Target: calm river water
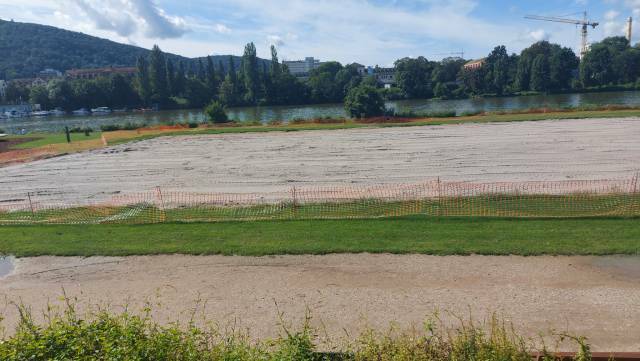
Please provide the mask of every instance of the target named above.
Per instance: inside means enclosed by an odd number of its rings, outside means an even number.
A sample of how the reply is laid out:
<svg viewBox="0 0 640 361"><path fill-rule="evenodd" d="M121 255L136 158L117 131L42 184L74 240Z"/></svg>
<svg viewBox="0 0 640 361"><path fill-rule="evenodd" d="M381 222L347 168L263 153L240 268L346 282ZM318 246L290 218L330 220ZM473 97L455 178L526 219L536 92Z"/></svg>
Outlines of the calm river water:
<svg viewBox="0 0 640 361"><path fill-rule="evenodd" d="M454 100L407 100L386 102L388 107L392 107L399 111L434 112L454 110L459 114L466 112L512 110L534 108L591 105L640 105L640 91L616 92L577 94L564 94ZM203 122L205 118L203 112L199 109L193 110L164 111L144 113L125 113L106 115L76 116L54 116L39 118L24 118L5 120L0 120L0 128L10 133L24 132L43 132L62 131L65 126L74 127L91 127L98 130L101 125L112 124L137 123L156 124L170 122ZM288 121L296 118L337 117L346 117L342 104L323 104L321 105L287 106L271 106L232 108L228 110L230 118L240 121L258 120L265 122L272 120Z"/></svg>

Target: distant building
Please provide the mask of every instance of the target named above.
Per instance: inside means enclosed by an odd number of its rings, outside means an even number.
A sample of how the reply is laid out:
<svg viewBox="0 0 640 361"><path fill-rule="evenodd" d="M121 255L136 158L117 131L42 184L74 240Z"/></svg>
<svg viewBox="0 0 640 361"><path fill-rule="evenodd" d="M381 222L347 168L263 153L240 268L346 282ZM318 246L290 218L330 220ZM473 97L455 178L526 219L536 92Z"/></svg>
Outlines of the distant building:
<svg viewBox="0 0 640 361"><path fill-rule="evenodd" d="M463 68L466 70L476 70L482 68L486 60L486 59L483 58L483 59L474 60L470 61L463 65Z"/></svg>
<svg viewBox="0 0 640 361"><path fill-rule="evenodd" d="M293 61L283 61L282 63L288 67L290 73L295 76L301 78L307 78L310 72L318 67L323 64L319 60L312 57L307 57L303 60Z"/></svg>
<svg viewBox="0 0 640 361"><path fill-rule="evenodd" d="M137 67L106 67L104 68L80 69L73 69L67 70L65 74L67 78L74 79L96 79L94 78L109 76L118 74L126 76L135 76L137 73Z"/></svg>
<svg viewBox="0 0 640 361"><path fill-rule="evenodd" d="M358 73L358 74L362 76L367 75L367 67L364 65L357 63L352 63L351 65L355 67Z"/></svg>
<svg viewBox="0 0 640 361"><path fill-rule="evenodd" d="M396 84L395 68L387 68L375 67L374 70L374 75L377 81L385 86L386 89Z"/></svg>
<svg viewBox="0 0 640 361"><path fill-rule="evenodd" d="M0 80L0 98L2 98L4 97L6 93L6 89L8 84L7 81L4 80Z"/></svg>
<svg viewBox="0 0 640 361"><path fill-rule="evenodd" d="M35 78L24 78L14 79L10 81L13 84L15 84L20 87L33 87L37 86L46 85L48 84L48 80L37 77Z"/></svg>
<svg viewBox="0 0 640 361"><path fill-rule="evenodd" d="M38 73L35 78L38 78L46 80L62 77L63 73L55 69L47 68Z"/></svg>

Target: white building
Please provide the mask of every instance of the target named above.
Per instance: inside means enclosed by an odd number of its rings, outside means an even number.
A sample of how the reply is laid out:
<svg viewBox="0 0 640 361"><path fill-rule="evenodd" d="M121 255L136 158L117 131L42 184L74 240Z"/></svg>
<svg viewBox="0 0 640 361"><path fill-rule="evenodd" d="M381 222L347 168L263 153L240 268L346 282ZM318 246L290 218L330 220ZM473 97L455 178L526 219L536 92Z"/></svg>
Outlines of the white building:
<svg viewBox="0 0 640 361"><path fill-rule="evenodd" d="M383 68L377 67L373 70L377 81L382 84L383 84L385 88L389 88L396 84L395 72L395 68Z"/></svg>
<svg viewBox="0 0 640 361"><path fill-rule="evenodd" d="M308 77L310 72L314 69L318 68L322 64L319 60L312 57L307 57L303 60L291 61L283 61L283 65L287 66L291 74L297 77L305 78Z"/></svg>

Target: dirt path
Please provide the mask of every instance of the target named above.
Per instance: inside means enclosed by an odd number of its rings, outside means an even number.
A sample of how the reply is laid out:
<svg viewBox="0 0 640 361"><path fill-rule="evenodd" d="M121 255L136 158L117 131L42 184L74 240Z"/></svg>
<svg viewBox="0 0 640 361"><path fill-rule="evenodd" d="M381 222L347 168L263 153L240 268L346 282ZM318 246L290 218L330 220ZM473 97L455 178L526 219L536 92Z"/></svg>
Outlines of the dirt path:
<svg viewBox="0 0 640 361"><path fill-rule="evenodd" d="M350 184L412 183L440 178L446 181L521 181L544 180L630 178L640 167L640 119L591 119L574 120L359 129L332 131L313 131L165 137L93 151L0 168L0 200L20 197L31 191L36 201L76 200L107 200L112 194L153 190L157 185L167 190L194 192L265 192L288 191L291 186L328 186Z"/></svg>
<svg viewBox="0 0 640 361"><path fill-rule="evenodd" d="M329 335L355 334L365 324L385 329L392 320L404 327L417 326L435 310L448 310L464 316L470 313L479 320L495 310L514 323L519 330L534 338L538 331L559 330L587 336L595 350L638 351L640 343L640 257L490 257L486 256L446 257L415 255L359 255L250 257L196 256L159 256L116 258L65 258L47 257L19 259L14 273L0 280L0 295L11 301L21 300L38 312L49 302L60 305L59 298L63 287L69 297L78 297L82 305L104 304L118 310L125 304L139 311L147 300L154 305L156 319L163 322L177 319L188 320L194 307L222 325L234 324L249 328L254 337L272 336L277 328L277 305L289 320L300 320L307 306L314 312L316 327L323 323ZM4 311L9 326L16 320L15 307L7 306Z"/></svg>

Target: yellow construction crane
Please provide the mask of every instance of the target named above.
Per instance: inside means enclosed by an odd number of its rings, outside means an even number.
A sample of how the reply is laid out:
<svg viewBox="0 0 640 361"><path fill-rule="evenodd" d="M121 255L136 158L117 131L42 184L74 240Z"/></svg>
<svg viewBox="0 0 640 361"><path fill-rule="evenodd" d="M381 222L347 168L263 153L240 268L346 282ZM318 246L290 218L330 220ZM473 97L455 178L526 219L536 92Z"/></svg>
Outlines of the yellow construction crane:
<svg viewBox="0 0 640 361"><path fill-rule="evenodd" d="M552 17L533 15L528 15L524 17L528 19L546 21L564 23L573 24L582 26L581 37L581 41L580 56L582 57L588 50L588 27L591 26L594 30L600 23L589 21L587 15L586 10L583 14L583 19L581 20L561 18L559 17Z"/></svg>

